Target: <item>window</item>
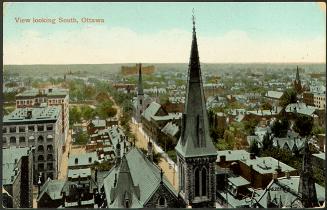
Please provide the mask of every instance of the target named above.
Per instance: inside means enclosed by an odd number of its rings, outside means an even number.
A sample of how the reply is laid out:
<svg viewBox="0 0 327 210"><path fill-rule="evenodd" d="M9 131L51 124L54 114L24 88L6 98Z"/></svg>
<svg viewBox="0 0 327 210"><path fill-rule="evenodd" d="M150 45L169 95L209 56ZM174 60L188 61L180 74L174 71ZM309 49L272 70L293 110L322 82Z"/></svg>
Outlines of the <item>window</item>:
<svg viewBox="0 0 327 210"><path fill-rule="evenodd" d="M44 131L44 126L42 125L38 125L37 128L38 131Z"/></svg>
<svg viewBox="0 0 327 210"><path fill-rule="evenodd" d="M10 127L10 133L16 133L16 127Z"/></svg>
<svg viewBox="0 0 327 210"><path fill-rule="evenodd" d="M7 141L6 137L2 137L2 140L5 145L7 142Z"/></svg>
<svg viewBox="0 0 327 210"><path fill-rule="evenodd" d="M44 161L44 156L43 155L39 155L38 157L38 161Z"/></svg>
<svg viewBox="0 0 327 210"><path fill-rule="evenodd" d="M35 131L35 126L34 125L32 126L28 126L28 131Z"/></svg>
<svg viewBox="0 0 327 210"><path fill-rule="evenodd" d="M202 187L202 196L206 196L207 194L207 173L205 168L203 168L201 174L202 183L200 184L202 184L201 189Z"/></svg>
<svg viewBox="0 0 327 210"><path fill-rule="evenodd" d="M53 129L53 125L47 125L47 131L52 131Z"/></svg>
<svg viewBox="0 0 327 210"><path fill-rule="evenodd" d="M44 139L44 137L43 136L39 136L38 139L38 143L43 143Z"/></svg>
<svg viewBox="0 0 327 210"><path fill-rule="evenodd" d="M195 171L195 196L200 196L200 173L198 167Z"/></svg>
<svg viewBox="0 0 327 210"><path fill-rule="evenodd" d="M24 136L20 137L19 138L19 142L21 143L25 143L26 140Z"/></svg>
<svg viewBox="0 0 327 210"><path fill-rule="evenodd" d="M160 196L158 200L158 206L161 207L166 207L166 199L164 197Z"/></svg>
<svg viewBox="0 0 327 210"><path fill-rule="evenodd" d="M49 170L53 170L53 164L51 163L47 163L47 169Z"/></svg>
<svg viewBox="0 0 327 210"><path fill-rule="evenodd" d="M75 158L75 164L78 164L78 158Z"/></svg>
<svg viewBox="0 0 327 210"><path fill-rule="evenodd" d="M2 130L3 133L7 133L7 127L3 127Z"/></svg>
<svg viewBox="0 0 327 210"><path fill-rule="evenodd" d="M19 132L25 132L25 127L21 126L19 128Z"/></svg>
<svg viewBox="0 0 327 210"><path fill-rule="evenodd" d="M35 140L34 136L30 136L29 138L29 142L32 143L36 142L35 141Z"/></svg>
<svg viewBox="0 0 327 210"><path fill-rule="evenodd" d="M53 159L53 155L52 154L48 154L47 157L47 161L52 161Z"/></svg>
<svg viewBox="0 0 327 210"><path fill-rule="evenodd" d="M47 145L47 151L49 152L53 152L53 146L51 145Z"/></svg>
<svg viewBox="0 0 327 210"><path fill-rule="evenodd" d="M92 163L92 157L89 157L89 163Z"/></svg>
<svg viewBox="0 0 327 210"><path fill-rule="evenodd" d="M39 144L38 149L37 151L40 152L44 152L44 148L41 144L40 146Z"/></svg>
<svg viewBox="0 0 327 210"><path fill-rule="evenodd" d="M38 164L38 170L44 170L44 165L45 164L42 163Z"/></svg>
<svg viewBox="0 0 327 210"><path fill-rule="evenodd" d="M16 137L12 136L11 138L10 136L10 143L15 143L16 145Z"/></svg>

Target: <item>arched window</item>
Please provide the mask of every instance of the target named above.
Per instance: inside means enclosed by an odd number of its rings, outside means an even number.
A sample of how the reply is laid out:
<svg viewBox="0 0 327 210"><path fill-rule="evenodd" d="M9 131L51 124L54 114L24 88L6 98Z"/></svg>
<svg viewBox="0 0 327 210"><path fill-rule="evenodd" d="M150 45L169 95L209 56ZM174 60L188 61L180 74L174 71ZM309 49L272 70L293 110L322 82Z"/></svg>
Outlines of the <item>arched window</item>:
<svg viewBox="0 0 327 210"><path fill-rule="evenodd" d="M44 151L44 147L41 145L39 145L37 151L39 152L43 152Z"/></svg>
<svg viewBox="0 0 327 210"><path fill-rule="evenodd" d="M44 156L43 155L39 155L38 157L38 161L44 161Z"/></svg>
<svg viewBox="0 0 327 210"><path fill-rule="evenodd" d="M158 200L158 206L161 207L166 207L166 199L162 196L160 196Z"/></svg>
<svg viewBox="0 0 327 210"><path fill-rule="evenodd" d="M43 143L44 139L44 137L43 136L39 136L38 139L38 143Z"/></svg>
<svg viewBox="0 0 327 210"><path fill-rule="evenodd" d="M14 136L10 137L10 143L16 143L16 138L17 137Z"/></svg>
<svg viewBox="0 0 327 210"><path fill-rule="evenodd" d="M198 168L196 169L195 170L195 196L200 196L200 172Z"/></svg>
<svg viewBox="0 0 327 210"><path fill-rule="evenodd" d="M205 168L202 168L201 177L202 182L201 185L202 183L201 189L202 187L202 196L206 196L207 194L207 173Z"/></svg>
<svg viewBox="0 0 327 210"><path fill-rule="evenodd" d="M53 146L51 145L47 145L47 152L52 152L53 150Z"/></svg>

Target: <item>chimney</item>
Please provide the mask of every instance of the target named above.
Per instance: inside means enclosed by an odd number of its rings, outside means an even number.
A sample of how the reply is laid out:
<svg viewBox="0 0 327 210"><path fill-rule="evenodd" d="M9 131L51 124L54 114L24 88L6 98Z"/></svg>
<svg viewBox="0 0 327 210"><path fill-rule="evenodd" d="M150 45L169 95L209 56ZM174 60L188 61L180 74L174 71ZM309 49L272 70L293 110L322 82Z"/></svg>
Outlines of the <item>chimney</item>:
<svg viewBox="0 0 327 210"><path fill-rule="evenodd" d="M278 174L276 170L274 173L273 171L273 180L277 180L278 176Z"/></svg>
<svg viewBox="0 0 327 210"><path fill-rule="evenodd" d="M290 179L290 173L291 172L287 171L285 173L286 178L289 179Z"/></svg>
<svg viewBox="0 0 327 210"><path fill-rule="evenodd" d="M26 119L31 119L32 117L32 112L33 111L29 110L28 109Z"/></svg>
<svg viewBox="0 0 327 210"><path fill-rule="evenodd" d="M255 154L254 153L250 153L250 158L251 160L256 159Z"/></svg>
<svg viewBox="0 0 327 210"><path fill-rule="evenodd" d="M153 145L151 141L149 141L147 147L148 151L147 152L147 156L151 162L152 160L153 162Z"/></svg>

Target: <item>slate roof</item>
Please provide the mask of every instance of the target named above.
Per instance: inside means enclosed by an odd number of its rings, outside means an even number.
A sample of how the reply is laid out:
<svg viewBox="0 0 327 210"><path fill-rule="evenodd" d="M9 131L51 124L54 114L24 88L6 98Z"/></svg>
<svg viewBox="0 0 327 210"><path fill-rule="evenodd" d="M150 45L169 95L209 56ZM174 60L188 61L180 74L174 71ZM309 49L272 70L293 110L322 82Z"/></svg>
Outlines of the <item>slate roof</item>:
<svg viewBox="0 0 327 210"><path fill-rule="evenodd" d="M20 148L14 147L11 147L7 148L3 148L2 150L3 154L2 169L2 184L4 185L8 185L13 184L12 176L16 177L15 173L15 169L18 171L21 170L18 168L16 169L17 165L17 164L22 157L28 155L30 151L30 148L28 147ZM16 160L16 164L15 162Z"/></svg>
<svg viewBox="0 0 327 210"><path fill-rule="evenodd" d="M314 154L312 155L320 159L325 160L325 153L319 153L318 154Z"/></svg>
<svg viewBox="0 0 327 210"><path fill-rule="evenodd" d="M244 186L249 184L251 183L242 177L240 176L238 177L232 177L228 178L228 181L233 184L233 185L237 187Z"/></svg>
<svg viewBox="0 0 327 210"><path fill-rule="evenodd" d="M85 166L93 164L95 161L99 161L98 157L96 152L90 152L92 153L87 153L75 155L70 155L69 159L68 160L68 167L81 166ZM78 159L78 163L76 165L75 162L76 157ZM89 162L89 158L91 158L91 162Z"/></svg>
<svg viewBox="0 0 327 210"><path fill-rule="evenodd" d="M69 90L68 89L50 88L48 89L42 89L41 92L44 91L45 95L52 96L64 96L69 94ZM17 94L16 97L34 97L38 95L39 95L40 92L39 89L38 89L32 88L34 89L29 89L24 91L24 92ZM51 89L51 92L48 90Z"/></svg>
<svg viewBox="0 0 327 210"><path fill-rule="evenodd" d="M42 121L57 120L61 112L61 106L49 106L47 107L43 107L23 108L17 108L12 112L10 114L3 117L3 123L5 124L18 123L23 123L21 122L27 123L35 121L42 122ZM27 111L31 111L32 115L30 119L27 119Z"/></svg>
<svg viewBox="0 0 327 210"><path fill-rule="evenodd" d="M274 173L278 167L278 160L272 157L255 157L257 158L253 159L242 160L242 162L248 166L251 166L252 164L253 170L254 170L261 174L265 174ZM279 165L282 172L287 172L295 171L295 169L279 161Z"/></svg>
<svg viewBox="0 0 327 210"><path fill-rule="evenodd" d="M65 181L63 180L52 180L49 178L43 185L40 189L40 193L37 200L38 201L42 198L44 194L48 194L51 199L53 200L57 200L62 198L62 194L61 193L64 186L65 185Z"/></svg>
<svg viewBox="0 0 327 210"><path fill-rule="evenodd" d="M185 104L184 113L182 119L182 123L181 136L175 148L176 152L180 154L184 158L188 157L209 156L216 156L216 149L214 145L210 136L208 119L206 106L205 102L201 71L198 48L195 27L193 27L193 33L191 51L189 63L188 75Z"/></svg>
<svg viewBox="0 0 327 210"><path fill-rule="evenodd" d="M294 103L287 105L287 107L285 109L286 112L289 113L297 113L308 116L315 117L319 117L315 114L314 114L316 110L316 107L311 106L307 105L304 103Z"/></svg>
<svg viewBox="0 0 327 210"><path fill-rule="evenodd" d="M149 121L151 121L151 117L152 117L160 110L161 106L161 105L155 102L153 102L149 105L148 109L147 107L142 114L142 116Z"/></svg>
<svg viewBox="0 0 327 210"><path fill-rule="evenodd" d="M77 179L79 177L83 178L90 177L91 175L91 170L90 168L86 168L84 169L69 169L68 172L68 178Z"/></svg>
<svg viewBox="0 0 327 210"><path fill-rule="evenodd" d="M283 93L284 92L274 91L268 91L265 95L265 97L276 99L280 99L282 97Z"/></svg>
<svg viewBox="0 0 327 210"><path fill-rule="evenodd" d="M172 122L168 122L162 129L161 131L166 134L171 135L169 136L174 136L178 133L179 129L179 127L175 124Z"/></svg>
<svg viewBox="0 0 327 210"><path fill-rule="evenodd" d="M148 159L139 149L134 147L129 151L125 154L126 162L117 167L113 167L110 171L108 175L104 178L103 185L107 199L108 204L108 208L118 208L123 206L115 200L112 204L110 201L112 196L111 191L114 186L115 173L118 179L119 174L120 170L129 171L130 177L126 176L127 172L123 179L127 181L133 186L139 186L139 200L137 194L134 188L133 194L133 198L130 208L139 208L143 207L153 195L156 191L160 185L160 168L150 161ZM178 195L177 191L172 186L164 175L163 178L163 183L172 194L177 197ZM122 189L117 189L117 191L122 191ZM119 186L118 183L117 181L117 186Z"/></svg>
<svg viewBox="0 0 327 210"><path fill-rule="evenodd" d="M295 201L298 195L299 183L300 177L298 176L290 176L290 178L285 177L281 177L276 180L277 181L272 180L270 183L262 193L260 197L258 199L259 204L264 208L267 208L267 199L270 195L270 197L273 202L274 198L277 203L281 202L285 208L286 207L290 208L291 206L290 204L294 201L293 205L292 207L303 208L302 204L300 200ZM325 199L325 188L317 184L315 184L318 201L324 201ZM286 187L284 186L288 187L289 190L282 190ZM267 195L270 194L269 196Z"/></svg>
<svg viewBox="0 0 327 210"><path fill-rule="evenodd" d="M216 162L220 162L220 158L221 156L225 156L226 157L226 161L236 161L250 159L250 153L245 150L223 150L221 151L217 151L217 158Z"/></svg>
<svg viewBox="0 0 327 210"><path fill-rule="evenodd" d="M106 125L106 120L96 119L94 120L91 121L91 122L95 128L100 127L105 127Z"/></svg>

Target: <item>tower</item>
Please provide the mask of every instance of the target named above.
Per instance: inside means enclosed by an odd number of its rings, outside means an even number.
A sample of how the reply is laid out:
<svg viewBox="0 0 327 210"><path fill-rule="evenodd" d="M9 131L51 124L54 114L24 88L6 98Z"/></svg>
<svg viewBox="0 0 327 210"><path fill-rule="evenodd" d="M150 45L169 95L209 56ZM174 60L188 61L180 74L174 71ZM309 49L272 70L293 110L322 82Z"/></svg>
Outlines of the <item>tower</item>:
<svg viewBox="0 0 327 210"><path fill-rule="evenodd" d="M175 148L177 156L177 162L179 169L179 191L182 198L193 207L215 207L216 191L215 164L217 153L210 137L207 112L205 103L198 49L196 35L194 15L193 16L193 34L190 58L188 72L188 77L184 112L182 118L182 130L180 138Z"/></svg>
<svg viewBox="0 0 327 210"><path fill-rule="evenodd" d="M298 94L302 93L302 86L299 73L299 69L297 65L296 75L296 79L294 81L294 88Z"/></svg>
<svg viewBox="0 0 327 210"><path fill-rule="evenodd" d="M313 171L311 157L311 153L309 147L308 140L306 140L304 147L304 152L302 165L302 169L300 174L299 187L298 192L301 198L301 201L304 208L310 208L318 206L317 194L316 193L315 183L313 175Z"/></svg>
<svg viewBox="0 0 327 210"><path fill-rule="evenodd" d="M135 116L135 120L139 123L141 120L141 115L144 110L144 95L143 91L142 76L142 67L141 63L136 65L138 69L139 75L138 84L136 104Z"/></svg>

